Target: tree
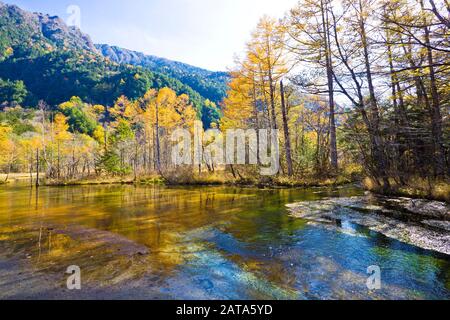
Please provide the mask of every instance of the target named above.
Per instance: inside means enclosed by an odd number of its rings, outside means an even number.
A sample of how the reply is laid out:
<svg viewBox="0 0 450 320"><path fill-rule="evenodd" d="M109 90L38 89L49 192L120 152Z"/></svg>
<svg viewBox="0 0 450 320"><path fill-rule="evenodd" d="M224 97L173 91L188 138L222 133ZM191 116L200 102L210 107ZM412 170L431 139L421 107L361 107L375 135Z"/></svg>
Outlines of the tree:
<svg viewBox="0 0 450 320"><path fill-rule="evenodd" d="M20 81L14 81L4 80L0 78L0 105L5 103L13 107L22 104L27 96L28 96L28 92L23 81L19 80Z"/></svg>
<svg viewBox="0 0 450 320"><path fill-rule="evenodd" d="M85 109L85 105L82 100L78 97L71 97L70 101L60 104L58 107L62 114L67 117L67 121L69 125L71 132L74 133L93 134L93 133L97 126L95 119L91 116L86 113Z"/></svg>
<svg viewBox="0 0 450 320"><path fill-rule="evenodd" d="M0 168L4 167L8 168L6 169L7 175L5 181L8 181L8 176L11 170L11 167L15 158L15 151L14 153L15 146L12 140L12 128L6 125L0 125L0 150L3 150L0 154Z"/></svg>
<svg viewBox="0 0 450 320"><path fill-rule="evenodd" d="M285 59L285 34L284 30L274 19L264 16L259 22L255 30L252 35L251 39L247 45L248 59L246 66L259 80L259 84L263 92L265 102L268 103L268 109L270 116L270 122L271 128L278 129L277 118L276 88L279 82L288 71L287 63Z"/></svg>
<svg viewBox="0 0 450 320"><path fill-rule="evenodd" d="M57 113L54 118L53 127L53 135L54 135L53 139L56 144L57 152L57 170L56 174L58 179L62 178L61 177L61 148L71 137L68 131L69 127L67 123L67 119L62 113Z"/></svg>
<svg viewBox="0 0 450 320"><path fill-rule="evenodd" d="M314 80L310 82L304 82L300 84L311 94L328 94L329 114L330 154L331 165L335 174L338 172L338 160L335 111L335 101L333 56L331 21L331 11L334 11L332 1L328 0L313 1L309 0L302 0L295 8L291 9L284 22L286 28L289 35L289 49L295 55L298 65L303 63L311 67L319 70L314 76Z"/></svg>
<svg viewBox="0 0 450 320"><path fill-rule="evenodd" d="M291 151L291 145L289 129L286 102L285 95L284 86L282 81L280 81L281 101L282 116L283 122L283 126L285 141L286 155L288 170L288 175L291 176L293 175L293 165Z"/></svg>

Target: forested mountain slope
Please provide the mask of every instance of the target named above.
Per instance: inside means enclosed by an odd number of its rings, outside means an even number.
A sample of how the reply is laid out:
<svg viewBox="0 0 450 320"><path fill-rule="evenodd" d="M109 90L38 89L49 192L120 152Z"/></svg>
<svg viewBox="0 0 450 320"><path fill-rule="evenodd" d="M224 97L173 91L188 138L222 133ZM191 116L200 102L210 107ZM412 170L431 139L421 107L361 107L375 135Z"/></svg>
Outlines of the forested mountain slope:
<svg viewBox="0 0 450 320"><path fill-rule="evenodd" d="M0 2L0 103L4 105L13 104L21 104L31 108L41 99L53 107L76 96L87 102L97 104L112 105L117 98L124 95L131 99L139 98L150 88L170 87L178 94L188 94L199 115L207 125L213 121L217 121L220 115L216 104L224 97L227 77L226 73L216 73L155 57L143 56L142 63L132 59L116 58L105 53L112 50L103 50L106 46L100 46L101 50L97 50L90 37L75 27L68 27L60 17L28 12L14 5L7 5ZM116 48L114 52L120 53Z"/></svg>
<svg viewBox="0 0 450 320"><path fill-rule="evenodd" d="M105 44L100 44L95 46L102 55L110 59L111 61L123 64L129 64L146 68L156 72L166 74L188 85L204 97L216 103L222 101L226 94L227 84L229 77L228 73L224 72L213 72L183 63L145 54L138 52Z"/></svg>

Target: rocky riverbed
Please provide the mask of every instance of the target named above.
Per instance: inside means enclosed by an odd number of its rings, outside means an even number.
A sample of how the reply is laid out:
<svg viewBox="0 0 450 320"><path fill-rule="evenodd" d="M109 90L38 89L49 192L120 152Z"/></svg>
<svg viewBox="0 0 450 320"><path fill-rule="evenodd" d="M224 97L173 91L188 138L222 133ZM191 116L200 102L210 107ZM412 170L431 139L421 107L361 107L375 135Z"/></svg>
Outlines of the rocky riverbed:
<svg viewBox="0 0 450 320"><path fill-rule="evenodd" d="M347 223L364 226L373 231L379 232L388 237L426 249L435 251L450 255L450 208L449 204L442 202L404 198L384 197L367 194L365 196L342 198L331 198L315 201L307 201L287 205L292 215L306 220L311 224L321 225L327 228L336 228L344 232L353 232Z"/></svg>

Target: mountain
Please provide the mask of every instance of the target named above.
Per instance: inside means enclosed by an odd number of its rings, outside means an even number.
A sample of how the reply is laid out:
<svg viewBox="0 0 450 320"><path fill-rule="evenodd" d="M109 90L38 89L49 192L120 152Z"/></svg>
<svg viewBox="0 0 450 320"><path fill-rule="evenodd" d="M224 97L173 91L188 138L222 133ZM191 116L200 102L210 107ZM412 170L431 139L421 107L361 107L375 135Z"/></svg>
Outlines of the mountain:
<svg viewBox="0 0 450 320"><path fill-rule="evenodd" d="M36 46L49 49L56 47L61 48L80 49L95 52L96 48L88 35L84 34L76 27L70 27L60 18L56 16L45 15L40 13L31 13L21 9L14 5L7 5L1 2L0 3L0 46L4 47L21 45Z"/></svg>
<svg viewBox="0 0 450 320"><path fill-rule="evenodd" d="M225 72L214 72L210 71L183 63L170 60L150 55L146 55L142 53L114 46L110 46L106 44L99 44L95 46L103 56L117 63L134 65L143 67L156 72L166 74L188 85L193 89L198 92L204 97L216 103L221 102L225 96L229 79L229 74Z"/></svg>
<svg viewBox="0 0 450 320"><path fill-rule="evenodd" d="M73 96L77 96L89 103L112 105L117 98L124 95L131 99L135 99L141 96L150 88L170 87L179 94L188 94L199 115L208 127L211 122L219 120L220 113L216 105L224 97L228 78L226 73L208 71L185 64L104 45L95 46L90 37L75 27L68 27L60 17L25 11L14 5L8 5L0 2L0 106L13 102L35 107L38 100L44 100L53 107L68 100Z"/></svg>

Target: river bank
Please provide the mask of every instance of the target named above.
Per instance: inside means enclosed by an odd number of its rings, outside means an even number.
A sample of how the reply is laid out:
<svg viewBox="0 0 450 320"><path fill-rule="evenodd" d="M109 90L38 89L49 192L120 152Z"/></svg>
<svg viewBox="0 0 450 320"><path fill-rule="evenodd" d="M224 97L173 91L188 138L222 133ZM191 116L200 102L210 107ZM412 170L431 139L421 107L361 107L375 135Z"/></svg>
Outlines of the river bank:
<svg viewBox="0 0 450 320"><path fill-rule="evenodd" d="M136 179L132 177L98 177L78 179L68 180L48 180L42 179L39 186L60 187L74 186L117 185L154 185L181 186L228 186L245 187L268 188L297 188L320 187L325 187L340 186L352 183L352 181L346 179L336 180L329 179L321 181L293 181L281 180L257 181L246 179L218 179L214 177L207 177L195 178L187 180L173 181L168 180L159 176L154 177L140 178ZM35 181L30 184L29 179L11 179L7 181L0 180L0 185L15 184L27 184L33 187L35 186Z"/></svg>
<svg viewBox="0 0 450 320"><path fill-rule="evenodd" d="M394 179L389 179L390 182L390 186L388 190L384 190L383 186L376 183L373 179L367 178L363 179L362 183L365 189L374 193L387 196L402 197L406 197L418 199L422 199L450 202L450 181L447 179L433 180L435 179L427 179L416 177L411 177L400 183Z"/></svg>
<svg viewBox="0 0 450 320"><path fill-rule="evenodd" d="M450 203L450 181L432 181L416 178L412 178L405 185L400 185L391 178L391 187L386 191L379 185L369 178L362 179L354 175L342 175L332 178L292 178L281 175L279 176L258 178L236 177L227 172L221 172L219 173L195 173L188 175L181 173L168 176L164 176L157 175L140 177L126 176L95 176L78 179L45 179L45 174L41 173L40 185L56 187L67 186L100 185L156 185L154 184L177 186L227 186L265 188L296 188L329 187L343 186L351 184L355 184L359 185L366 190L379 195L397 197L405 197L415 199L424 199L432 201L441 201ZM36 174L18 173L10 174L7 181L5 181L5 174L0 174L0 185L4 184L17 183L35 185Z"/></svg>
<svg viewBox="0 0 450 320"><path fill-rule="evenodd" d="M343 175L333 178L309 178L295 179L283 176L267 177L259 179L242 177L233 177L230 173L210 174L206 173L198 174L191 174L190 176L180 177L163 176L157 175L140 177L126 176L95 176L77 179L45 179L45 173L40 174L40 186L51 186L55 187L62 186L101 185L127 184L146 185L159 184L185 186L241 186L265 188L297 188L320 187L327 187L340 186L358 182L357 180ZM31 175L23 174L11 174L6 182L0 173L0 180L4 183L27 183L34 186L36 183L36 174Z"/></svg>

